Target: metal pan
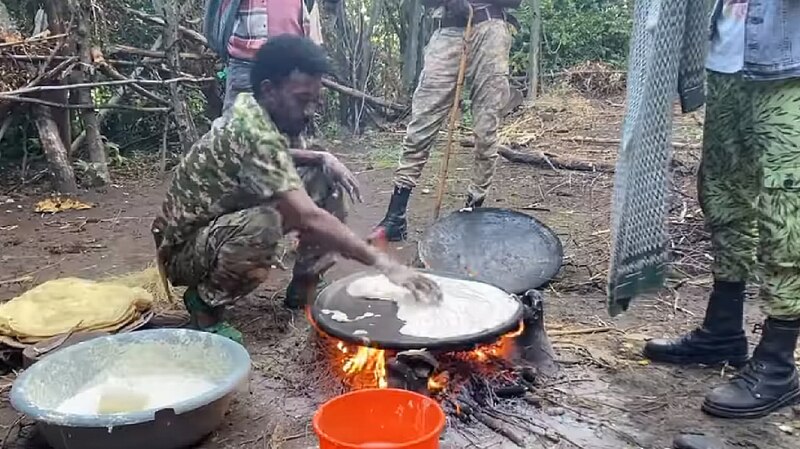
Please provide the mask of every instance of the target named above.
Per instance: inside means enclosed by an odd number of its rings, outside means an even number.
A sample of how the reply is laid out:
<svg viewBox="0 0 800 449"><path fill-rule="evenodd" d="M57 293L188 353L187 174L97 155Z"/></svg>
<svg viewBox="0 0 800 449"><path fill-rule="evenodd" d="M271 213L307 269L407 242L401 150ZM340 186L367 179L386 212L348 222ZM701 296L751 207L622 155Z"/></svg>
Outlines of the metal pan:
<svg viewBox="0 0 800 449"><path fill-rule="evenodd" d="M521 302L515 313L499 326L479 333L444 339L423 338L405 335L399 332L405 323L397 318L398 305L394 302L351 297L346 290L347 286L358 278L375 274L375 271L364 271L345 277L334 282L321 291L311 309L311 316L318 328L329 335L349 343L391 350L401 350L421 349L449 351L469 350L479 345L495 342L499 337L518 328L522 319L523 309ZM376 316L349 322L335 321L330 314L323 313L323 309L343 312L351 319L370 312ZM460 279L467 279L463 276L429 272L438 276ZM367 335L359 335L359 331L367 331Z"/></svg>
<svg viewBox="0 0 800 449"><path fill-rule="evenodd" d="M533 217L513 210L497 208L478 208L457 211L435 222L422 237L418 244L419 258L424 267L436 271L454 273L497 286L506 291L517 294L540 287L550 281L560 270L563 260L563 244L551 229Z"/></svg>

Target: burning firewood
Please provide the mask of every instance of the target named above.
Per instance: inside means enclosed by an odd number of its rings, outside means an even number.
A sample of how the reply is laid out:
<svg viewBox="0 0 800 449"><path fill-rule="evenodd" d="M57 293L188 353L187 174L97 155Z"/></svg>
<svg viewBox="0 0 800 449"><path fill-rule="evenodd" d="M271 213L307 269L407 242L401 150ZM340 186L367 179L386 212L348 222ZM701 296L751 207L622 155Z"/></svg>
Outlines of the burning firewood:
<svg viewBox="0 0 800 449"><path fill-rule="evenodd" d="M400 352L387 362L387 367L388 383L389 387L409 390L426 395L430 394L429 384L431 377L438 367L438 362L428 351L422 350Z"/></svg>

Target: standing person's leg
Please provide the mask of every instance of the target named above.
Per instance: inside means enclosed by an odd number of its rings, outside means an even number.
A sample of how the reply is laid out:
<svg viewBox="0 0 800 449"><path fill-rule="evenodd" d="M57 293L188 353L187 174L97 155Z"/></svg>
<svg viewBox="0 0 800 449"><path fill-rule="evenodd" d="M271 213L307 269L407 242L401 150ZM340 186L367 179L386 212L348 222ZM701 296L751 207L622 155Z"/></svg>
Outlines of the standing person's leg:
<svg viewBox="0 0 800 449"><path fill-rule="evenodd" d="M468 58L469 68L469 78L472 82L472 100L473 130L475 137L474 163L472 179L468 189L467 207L482 205L494 174L496 165L498 144L497 132L502 119L502 112L509 100L509 54L512 41L508 24L502 20L490 20L474 26Z"/></svg>
<svg viewBox="0 0 800 449"><path fill-rule="evenodd" d="M193 238L171 252L164 261L167 274L173 285L188 287L183 300L192 318L193 324L197 328L222 335L239 342L243 341L241 333L224 321L222 315L225 307L251 292L265 280L275 259L275 249L282 236L282 226L279 212L269 207L257 207L221 216L207 226L199 230Z"/></svg>
<svg viewBox="0 0 800 449"><path fill-rule="evenodd" d="M403 150L394 179L394 189L386 215L377 227L385 229L387 239L391 241L404 240L407 236L406 210L411 190L414 188L429 157L431 147L452 105L456 85L458 69L462 47L464 28L443 28L436 31L425 49L424 64L420 79L412 100L412 114L403 144Z"/></svg>
<svg viewBox="0 0 800 449"><path fill-rule="evenodd" d="M330 266L320 267L316 266L325 254L319 247L307 244L301 240L297 250L292 279L287 289L284 303L287 307L298 309L310 304L314 299L323 274ZM344 223L347 215L347 206L344 189L333 181L320 166L302 166L297 168L304 185L305 190L318 206L329 212Z"/></svg>
<svg viewBox="0 0 800 449"><path fill-rule="evenodd" d="M240 93L252 91L252 84L250 78L252 66L252 62L235 59L230 59L226 71L226 84L222 115L224 116L233 106L237 97Z"/></svg>
<svg viewBox="0 0 800 449"><path fill-rule="evenodd" d="M755 267L755 256L757 237L755 203L760 189L757 151L748 144L746 136L749 132L752 113L749 93L741 76L709 73L703 150L698 189L701 205L712 241L714 284L702 326L676 340L652 340L645 345L644 355L654 361L685 364L699 363L704 364L730 363L734 365L743 365L748 359L748 347L743 325L745 286Z"/></svg>
<svg viewBox="0 0 800 449"><path fill-rule="evenodd" d="M760 296L765 300L764 307L767 317L761 331L761 338L749 362L733 380L713 390L706 398L702 409L713 415L730 418L753 418L765 416L775 410L800 399L800 382L796 368L794 355L800 330L800 78L790 81L749 83L753 106L753 124L748 146L759 155L762 174L760 183L761 191L757 205L758 215L759 245L758 258L759 264Z"/></svg>

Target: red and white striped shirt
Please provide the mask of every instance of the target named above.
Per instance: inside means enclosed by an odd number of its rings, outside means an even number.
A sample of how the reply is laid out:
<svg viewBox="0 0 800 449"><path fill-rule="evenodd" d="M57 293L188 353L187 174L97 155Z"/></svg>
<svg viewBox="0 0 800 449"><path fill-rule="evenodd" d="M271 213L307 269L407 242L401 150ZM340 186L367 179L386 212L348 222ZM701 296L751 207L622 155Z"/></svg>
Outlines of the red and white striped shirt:
<svg viewBox="0 0 800 449"><path fill-rule="evenodd" d="M260 47L266 42L269 37L285 34L304 36L309 35L309 25L308 14L303 0L242 0L232 34L228 43L228 54L233 58L245 60L252 60Z"/></svg>

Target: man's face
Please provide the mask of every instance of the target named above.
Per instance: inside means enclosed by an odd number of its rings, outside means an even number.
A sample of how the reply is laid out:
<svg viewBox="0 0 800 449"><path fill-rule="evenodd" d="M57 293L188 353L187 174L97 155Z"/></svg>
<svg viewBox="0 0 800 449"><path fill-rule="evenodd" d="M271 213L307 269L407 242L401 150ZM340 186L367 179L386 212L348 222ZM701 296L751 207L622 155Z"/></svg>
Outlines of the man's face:
<svg viewBox="0 0 800 449"><path fill-rule="evenodd" d="M270 116L280 131L290 137L299 136L313 117L315 109L319 102L321 87L321 76L315 76L296 72L279 84L274 84L269 81L264 81L261 86L262 104L267 110Z"/></svg>

